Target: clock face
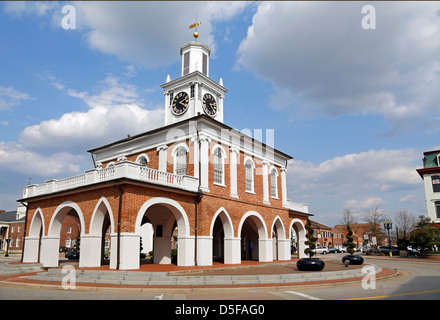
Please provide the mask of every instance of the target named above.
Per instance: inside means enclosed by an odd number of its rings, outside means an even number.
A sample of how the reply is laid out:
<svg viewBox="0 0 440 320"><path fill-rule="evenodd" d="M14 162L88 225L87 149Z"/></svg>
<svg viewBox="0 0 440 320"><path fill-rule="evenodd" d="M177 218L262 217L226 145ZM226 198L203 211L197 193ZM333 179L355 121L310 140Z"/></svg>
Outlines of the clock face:
<svg viewBox="0 0 440 320"><path fill-rule="evenodd" d="M180 92L174 97L172 107L172 112L176 115L181 115L186 112L187 108L188 110L189 101L189 97L187 93L185 92Z"/></svg>
<svg viewBox="0 0 440 320"><path fill-rule="evenodd" d="M204 112L208 115L213 116L217 113L217 106L215 98L210 94L208 93L203 96L203 108Z"/></svg>

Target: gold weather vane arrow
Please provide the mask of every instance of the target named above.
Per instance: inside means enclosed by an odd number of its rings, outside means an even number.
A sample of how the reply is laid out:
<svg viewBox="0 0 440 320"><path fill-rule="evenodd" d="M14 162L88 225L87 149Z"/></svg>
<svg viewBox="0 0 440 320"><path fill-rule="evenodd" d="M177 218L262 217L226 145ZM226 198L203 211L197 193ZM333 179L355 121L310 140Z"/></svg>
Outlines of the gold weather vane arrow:
<svg viewBox="0 0 440 320"><path fill-rule="evenodd" d="M189 26L190 30L191 29L200 25L202 22L197 22Z"/></svg>
<svg viewBox="0 0 440 320"><path fill-rule="evenodd" d="M188 29L196 28L195 33L194 31L193 35L196 41L196 39L197 39L199 35L197 31L197 26L198 26L203 22L197 22L197 13L196 16L196 22L188 27L190 28Z"/></svg>

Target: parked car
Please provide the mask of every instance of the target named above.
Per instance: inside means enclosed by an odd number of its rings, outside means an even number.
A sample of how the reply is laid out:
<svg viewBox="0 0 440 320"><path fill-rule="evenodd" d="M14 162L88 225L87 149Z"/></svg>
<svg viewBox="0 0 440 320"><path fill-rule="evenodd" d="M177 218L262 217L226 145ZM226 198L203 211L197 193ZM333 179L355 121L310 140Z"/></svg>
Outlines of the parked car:
<svg viewBox="0 0 440 320"><path fill-rule="evenodd" d="M392 246L384 246L382 245L377 247L377 251L378 253L382 253L388 255L390 252L391 251L393 255L397 255L399 254L399 250L396 247Z"/></svg>
<svg viewBox="0 0 440 320"><path fill-rule="evenodd" d="M338 249L343 253L347 253L347 249L344 247Z"/></svg>
<svg viewBox="0 0 440 320"><path fill-rule="evenodd" d="M329 248L328 253L341 253L342 251L338 248Z"/></svg>
<svg viewBox="0 0 440 320"><path fill-rule="evenodd" d="M315 248L316 252L317 253L326 254L330 251L329 250L327 246L319 246Z"/></svg>
<svg viewBox="0 0 440 320"><path fill-rule="evenodd" d="M79 259L80 253L78 250L77 252L72 250L73 251L69 251L66 255L66 258L70 260L75 260Z"/></svg>

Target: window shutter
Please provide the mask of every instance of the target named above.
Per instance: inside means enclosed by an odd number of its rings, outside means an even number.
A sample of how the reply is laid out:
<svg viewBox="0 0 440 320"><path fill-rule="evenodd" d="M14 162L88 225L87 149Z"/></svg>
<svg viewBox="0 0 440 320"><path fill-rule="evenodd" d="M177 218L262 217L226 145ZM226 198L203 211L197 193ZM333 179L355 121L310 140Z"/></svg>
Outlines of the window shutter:
<svg viewBox="0 0 440 320"><path fill-rule="evenodd" d="M190 52L188 52L184 54L184 64L183 75L185 75L189 73L189 64L190 56Z"/></svg>
<svg viewBox="0 0 440 320"><path fill-rule="evenodd" d="M203 74L207 75L207 55L205 54L203 54L203 58L202 71Z"/></svg>

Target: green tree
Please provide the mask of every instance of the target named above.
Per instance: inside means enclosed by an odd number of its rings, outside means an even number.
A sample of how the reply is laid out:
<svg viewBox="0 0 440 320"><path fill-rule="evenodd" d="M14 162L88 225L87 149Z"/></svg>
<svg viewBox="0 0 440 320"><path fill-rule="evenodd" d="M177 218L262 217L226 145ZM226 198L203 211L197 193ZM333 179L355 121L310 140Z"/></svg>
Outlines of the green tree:
<svg viewBox="0 0 440 320"><path fill-rule="evenodd" d="M411 231L410 241L413 245L423 247L431 247L435 245L440 245L440 230L433 225L430 221L430 218L420 215L419 220L416 226L412 232Z"/></svg>
<svg viewBox="0 0 440 320"><path fill-rule="evenodd" d="M77 237L76 237L73 251L75 252L79 252L80 250L80 231L78 231Z"/></svg>
<svg viewBox="0 0 440 320"><path fill-rule="evenodd" d="M348 232L346 236L347 239L346 244L347 248L347 252L351 255L353 255L355 246L355 244L353 241L353 232L349 224L347 224L347 230Z"/></svg>
<svg viewBox="0 0 440 320"><path fill-rule="evenodd" d="M305 227L307 231L306 238L309 240L305 241L305 243L308 247L304 250L304 253L310 257L308 258L312 258L315 254L315 251L314 251L316 247L315 242L316 244L317 239L314 235L314 230L311 225L311 222L308 217L307 220Z"/></svg>

